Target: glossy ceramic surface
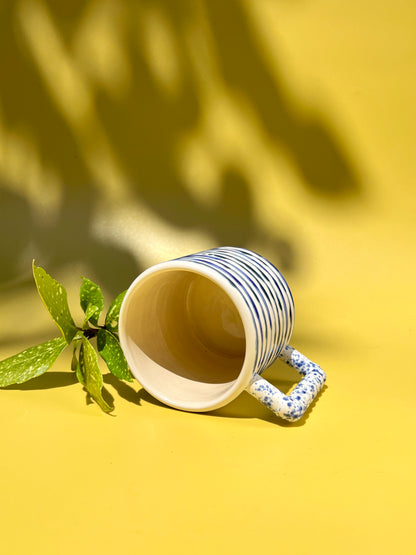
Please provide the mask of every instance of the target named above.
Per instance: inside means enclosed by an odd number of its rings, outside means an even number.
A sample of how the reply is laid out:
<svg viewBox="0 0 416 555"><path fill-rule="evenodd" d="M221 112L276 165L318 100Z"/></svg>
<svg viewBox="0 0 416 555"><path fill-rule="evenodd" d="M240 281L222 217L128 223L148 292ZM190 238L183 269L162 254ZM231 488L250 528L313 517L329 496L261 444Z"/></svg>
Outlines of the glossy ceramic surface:
<svg viewBox="0 0 416 555"><path fill-rule="evenodd" d="M161 401L176 408L192 411L214 410L230 402L245 389L281 418L294 422L302 416L325 382L325 375L319 367L288 346L294 323L294 303L289 287L280 272L262 256L245 249L230 247L220 247L157 265L148 269L135 280L127 292L120 315L120 340L132 372L147 391ZM259 376L280 356L304 377L291 396L286 396Z"/></svg>

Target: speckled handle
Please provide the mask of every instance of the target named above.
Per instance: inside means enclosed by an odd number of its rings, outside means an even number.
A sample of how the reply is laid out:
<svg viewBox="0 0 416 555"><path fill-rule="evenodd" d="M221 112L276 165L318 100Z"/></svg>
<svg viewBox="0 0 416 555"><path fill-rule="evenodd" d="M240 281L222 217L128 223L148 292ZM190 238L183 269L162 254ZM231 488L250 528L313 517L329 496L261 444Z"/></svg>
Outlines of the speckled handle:
<svg viewBox="0 0 416 555"><path fill-rule="evenodd" d="M290 422L295 422L301 418L322 388L326 380L326 376L323 370L316 364L312 362L298 351L287 345L283 350L279 357L299 372L304 377L290 394L286 395L259 375L256 374L247 388L247 391L278 416Z"/></svg>

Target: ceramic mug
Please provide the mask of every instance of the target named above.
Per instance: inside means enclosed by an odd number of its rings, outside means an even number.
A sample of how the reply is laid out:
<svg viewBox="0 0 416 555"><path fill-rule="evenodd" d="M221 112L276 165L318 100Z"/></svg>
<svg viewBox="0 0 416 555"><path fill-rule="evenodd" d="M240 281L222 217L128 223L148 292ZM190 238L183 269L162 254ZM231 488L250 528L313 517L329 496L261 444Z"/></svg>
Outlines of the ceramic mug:
<svg viewBox="0 0 416 555"><path fill-rule="evenodd" d="M287 421L295 421L301 418L324 384L326 377L321 368L289 345L294 323L294 305L292 295L284 278L272 264L256 253L241 248L221 247L155 265L143 272L130 286L122 304L119 320L120 342L133 375L148 392L163 403L182 410L201 412L217 409L234 400L242 391L246 390L277 415ZM285 395L261 376L262 372L280 357L304 377L289 395Z"/></svg>

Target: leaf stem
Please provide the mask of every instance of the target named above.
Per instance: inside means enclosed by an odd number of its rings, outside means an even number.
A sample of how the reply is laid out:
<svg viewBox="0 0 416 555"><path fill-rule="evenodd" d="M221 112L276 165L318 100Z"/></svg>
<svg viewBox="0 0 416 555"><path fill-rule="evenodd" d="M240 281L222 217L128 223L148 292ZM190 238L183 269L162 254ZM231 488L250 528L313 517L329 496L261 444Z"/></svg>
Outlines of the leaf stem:
<svg viewBox="0 0 416 555"><path fill-rule="evenodd" d="M94 328L90 328L82 330L82 332L85 338L90 339L97 336L99 330Z"/></svg>

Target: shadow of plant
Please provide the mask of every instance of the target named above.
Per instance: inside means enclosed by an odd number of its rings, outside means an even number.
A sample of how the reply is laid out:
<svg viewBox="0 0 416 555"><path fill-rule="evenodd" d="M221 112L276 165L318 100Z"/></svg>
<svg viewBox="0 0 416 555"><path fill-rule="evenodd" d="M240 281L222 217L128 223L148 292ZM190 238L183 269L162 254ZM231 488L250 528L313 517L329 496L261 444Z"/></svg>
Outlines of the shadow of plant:
<svg viewBox="0 0 416 555"><path fill-rule="evenodd" d="M74 372L63 372L49 371L29 381L19 384L10 385L4 388L6 390L23 390L23 391L52 389L70 386L78 383L76 376Z"/></svg>
<svg viewBox="0 0 416 555"><path fill-rule="evenodd" d="M100 238L93 227L99 209L110 201L98 167L101 153L103 164L112 159L122 178L122 189L173 228L202 231L212 238L212 243L245 246L254 241L264 242L274 254L273 261L285 271L296 270L296 242L289 232L269 232L264 229L254 210L256 182L236 159L217 160L217 172L210 187L217 191L209 203L192 192L183 174L179 152L187 138L210 128L211 113L206 95L214 86L233 100L241 99L261 133L287 154L307 190L323 199L336 201L361 191L354 165L320 106L308 114L297 112L285 94L284 77L270 67L256 38L254 24L242 1L140 1L115 2L22 0L1 5L0 25L0 63L4 76L0 89L1 123L4 133L6 178L0 186L2 217L0 221L1 260L0 283L7 284L21 277L35 254L50 271L80 260L98 281L114 293L120 292L143 267L142 254L131 244L124 247L114 240ZM60 196L53 218L41 218L34 208L44 190L39 185L39 195L27 195L33 177L25 163L33 149L40 167L55 175ZM19 171L6 165L13 148L21 154ZM243 112L239 115L251 135L256 133ZM171 67L163 67L163 51Z"/></svg>
<svg viewBox="0 0 416 555"><path fill-rule="evenodd" d="M50 273L64 265L82 263L86 272L90 269L92 276L98 276L101 285L114 296L127 287L135 276L142 270L134 256L128 250L105 241L94 235L90 227L94 219L94 192L88 188L77 190L64 188L64 197L58 212L52 222L36 218L27 199L8 188L0 188L0 205L2 209L2 216L0 220L0 248L2 264L0 266L0 287L18 283L32 286L31 263L33 259L40 260Z"/></svg>

